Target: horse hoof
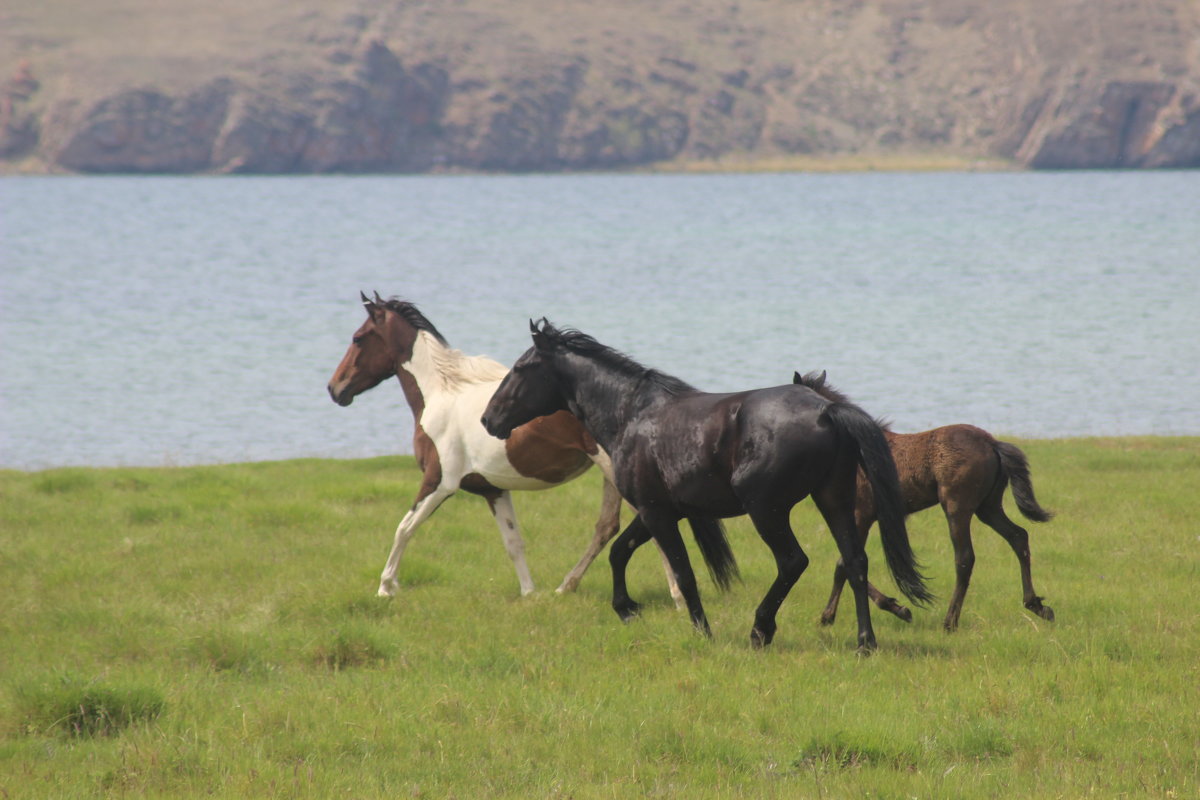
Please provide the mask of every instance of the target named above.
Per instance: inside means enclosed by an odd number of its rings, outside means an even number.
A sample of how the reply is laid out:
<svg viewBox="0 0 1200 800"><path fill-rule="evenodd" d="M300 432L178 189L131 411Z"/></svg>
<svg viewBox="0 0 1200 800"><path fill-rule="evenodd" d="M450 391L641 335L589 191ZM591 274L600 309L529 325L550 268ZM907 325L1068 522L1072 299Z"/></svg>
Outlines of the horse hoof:
<svg viewBox="0 0 1200 800"><path fill-rule="evenodd" d="M835 615L828 615L823 613L820 617L819 622L820 626L829 626L835 623Z"/></svg>
<svg viewBox="0 0 1200 800"><path fill-rule="evenodd" d="M750 641L753 649L763 649L771 643L773 636L765 633L755 626L750 633Z"/></svg>
<svg viewBox="0 0 1200 800"><path fill-rule="evenodd" d="M1040 617L1047 621L1052 622L1056 619L1053 610L1047 606L1043 606L1035 611Z"/></svg>
<svg viewBox="0 0 1200 800"><path fill-rule="evenodd" d="M381 584L377 592L377 596L383 598L393 598L396 592L396 583L387 584L389 583L385 583Z"/></svg>
<svg viewBox="0 0 1200 800"><path fill-rule="evenodd" d="M860 638L859 644L856 650L856 654L860 656L870 656L877 648L877 642L873 636L867 636L869 637Z"/></svg>
<svg viewBox="0 0 1200 800"><path fill-rule="evenodd" d="M902 606L898 606L893 612L898 618L907 623L911 623L913 618L912 613L908 608Z"/></svg>
<svg viewBox="0 0 1200 800"><path fill-rule="evenodd" d="M635 602L631 602L620 606L613 606L615 610L622 622L628 623L639 615L641 610L641 605Z"/></svg>

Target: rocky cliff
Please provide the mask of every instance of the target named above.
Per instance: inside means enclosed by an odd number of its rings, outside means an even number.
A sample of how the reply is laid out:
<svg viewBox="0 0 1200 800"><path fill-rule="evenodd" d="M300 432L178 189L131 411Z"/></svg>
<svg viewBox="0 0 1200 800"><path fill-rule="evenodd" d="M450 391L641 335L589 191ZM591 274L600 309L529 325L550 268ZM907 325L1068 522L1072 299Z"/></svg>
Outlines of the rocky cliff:
<svg viewBox="0 0 1200 800"><path fill-rule="evenodd" d="M103 0L81 7L70 0L46 0L21 10L0 11L0 66L10 77L0 85L0 165L7 171L250 173L594 169L733 158L744 160L857 155L999 159L1034 168L1200 167L1200 6L1191 0L668 0L654 3L612 0L558 6L529 0L302 0L245 4L224 0L176 0L168 13L148 0Z"/></svg>

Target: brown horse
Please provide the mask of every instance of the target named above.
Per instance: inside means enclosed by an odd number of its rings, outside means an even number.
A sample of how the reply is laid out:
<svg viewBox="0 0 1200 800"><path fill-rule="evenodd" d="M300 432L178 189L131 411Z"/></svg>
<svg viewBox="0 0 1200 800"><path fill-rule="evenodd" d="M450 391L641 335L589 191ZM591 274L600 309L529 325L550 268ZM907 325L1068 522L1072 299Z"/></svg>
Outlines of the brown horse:
<svg viewBox="0 0 1200 800"><path fill-rule="evenodd" d="M899 475L906 512L910 514L940 504L947 519L955 553L956 583L943 624L946 631L956 630L975 561L970 529L971 517L976 516L1007 540L1020 562L1024 607L1046 620L1053 621L1054 612L1033 589L1027 531L1010 520L1004 512L1002 502L1006 487L1011 484L1016 505L1024 516L1036 522L1047 522L1053 515L1039 505L1035 498L1027 458L1017 446L998 440L980 428L960 423L913 434L900 434L884 429ZM856 522L864 543L875 520L875 503L870 485L859 472ZM825 372L802 375L795 373L793 382L809 387L830 400L845 400L844 396L825 382ZM832 595L820 618L823 625L831 624L835 619L839 598L847 576L840 560L835 572ZM870 584L867 591L877 606L910 622L911 612Z"/></svg>
<svg viewBox="0 0 1200 800"><path fill-rule="evenodd" d="M439 332L413 304L397 300L370 299L361 295L368 318L354 334L352 341L327 387L333 400L344 407L350 405L355 396L391 377L397 377L414 417L414 452L423 476L415 501L397 528L393 545L381 577L378 595L391 596L396 592L398 566L405 547L419 525L459 488L487 499L517 573L522 595L534 591L509 491L548 489L578 477L595 463L605 472L602 506L591 547L559 588L560 592L574 589L587 565L618 531L621 499L612 483L608 457L575 418L565 412L531 421L504 443L486 434L479 422L481 412L508 370L497 362L451 349Z"/></svg>

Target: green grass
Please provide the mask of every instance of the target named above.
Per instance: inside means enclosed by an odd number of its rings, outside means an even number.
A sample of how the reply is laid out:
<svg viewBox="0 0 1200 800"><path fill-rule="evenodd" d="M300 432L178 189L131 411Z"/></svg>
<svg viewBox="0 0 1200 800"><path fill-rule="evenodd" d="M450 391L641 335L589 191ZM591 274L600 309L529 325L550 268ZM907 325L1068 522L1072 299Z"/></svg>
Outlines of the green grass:
<svg viewBox="0 0 1200 800"><path fill-rule="evenodd" d="M400 568L401 592L390 602L373 596L392 532L415 491L417 475L411 458L285 462L213 467L0 472L0 796L7 798L148 797L564 798L689 797L1051 798L1200 797L1200 509L1200 437L1024 441L1040 500L1059 516L1031 530L1035 584L1058 616L1049 624L1022 610L1016 561L1001 538L977 524L975 575L957 634L940 629L953 572L944 522L934 510L910 519L910 532L940 601L909 624L875 613L880 650L869 659L856 656L850 598L832 629L815 624L830 584L835 549L809 502L793 511L794 527L813 564L784 605L774 646L758 653L747 642L753 610L774 573L770 555L743 519L729 525L745 581L723 596L701 578L715 639L700 639L669 601L657 556L648 550L633 560L629 586L645 606L642 617L624 626L608 608L609 567L598 562L575 595L559 597L552 591L586 544L600 500L598 476L515 499L538 592L523 599L484 501L464 494L449 500L415 537ZM891 589L873 538L874 578Z"/></svg>

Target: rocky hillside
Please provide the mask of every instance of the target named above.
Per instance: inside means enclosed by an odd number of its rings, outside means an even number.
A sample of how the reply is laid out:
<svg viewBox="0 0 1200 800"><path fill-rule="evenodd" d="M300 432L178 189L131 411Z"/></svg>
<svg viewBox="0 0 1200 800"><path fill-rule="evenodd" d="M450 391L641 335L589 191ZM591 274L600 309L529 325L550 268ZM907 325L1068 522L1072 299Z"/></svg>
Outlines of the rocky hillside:
<svg viewBox="0 0 1200 800"><path fill-rule="evenodd" d="M1003 160L1036 168L1200 167L1200 3L1195 0L656 0L593 0L587 3L549 3L532 0L174 0L168 5L148 0L39 0L0 7L0 169L10 172L319 172L594 169L732 159L744 162L854 156Z"/></svg>

